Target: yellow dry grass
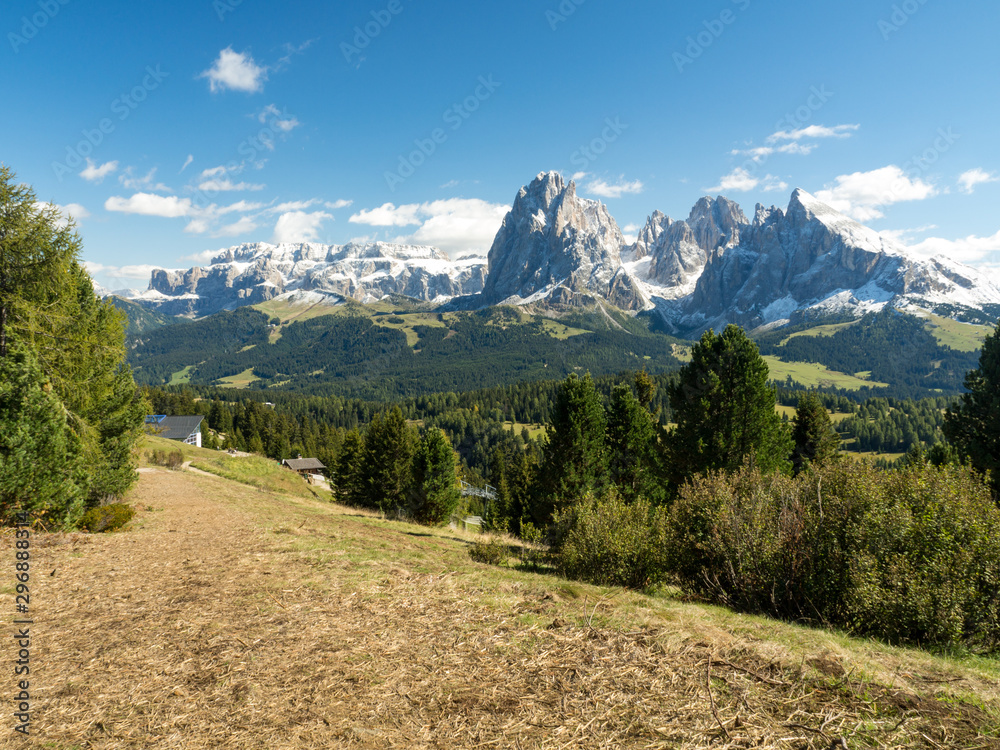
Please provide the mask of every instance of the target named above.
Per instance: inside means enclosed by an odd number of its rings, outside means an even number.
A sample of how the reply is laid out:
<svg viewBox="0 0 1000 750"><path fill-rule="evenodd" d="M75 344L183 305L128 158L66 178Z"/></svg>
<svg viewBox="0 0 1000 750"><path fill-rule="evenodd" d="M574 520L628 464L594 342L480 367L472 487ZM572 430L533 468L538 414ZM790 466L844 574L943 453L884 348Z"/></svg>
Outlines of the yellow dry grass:
<svg viewBox="0 0 1000 750"><path fill-rule="evenodd" d="M995 663L950 661L682 602L675 597L618 592L470 562L467 535L391 522L314 500L277 495L211 476L146 468L130 499L139 512L129 531L107 535L35 535L33 555L32 739L0 732L0 746L50 748L719 748L826 748L842 737L850 748L995 748L999 697ZM8 591L0 599L7 612L13 605ZM13 546L4 537L5 563Z"/></svg>

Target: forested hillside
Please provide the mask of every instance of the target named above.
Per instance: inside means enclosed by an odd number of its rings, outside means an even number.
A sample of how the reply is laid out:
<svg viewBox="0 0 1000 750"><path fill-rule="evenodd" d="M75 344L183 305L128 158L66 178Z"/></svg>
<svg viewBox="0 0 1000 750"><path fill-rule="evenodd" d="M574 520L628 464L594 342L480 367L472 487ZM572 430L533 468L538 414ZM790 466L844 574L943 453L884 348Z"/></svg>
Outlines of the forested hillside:
<svg viewBox="0 0 1000 750"><path fill-rule="evenodd" d="M832 370L851 374L864 372L870 380L892 384L891 395L905 397L928 395L934 390L950 394L960 392L965 373L976 366L977 352L960 351L941 345L929 331L923 320L888 309L882 312L867 315L859 321L843 326L828 336L794 335L796 328L770 332L756 337L762 354L776 356L786 361L821 363Z"/></svg>
<svg viewBox="0 0 1000 750"><path fill-rule="evenodd" d="M673 356L674 339L647 331L643 323L621 315L619 321L596 312L555 322L507 308L493 308L474 313L420 314L378 315L350 310L274 327L268 315L248 307L195 322L153 330L130 354L138 381L151 385L168 384L174 374L189 368L190 383L208 385L246 372L257 388L276 387L301 393L332 394L376 400L391 399L443 391L459 391L525 381L558 379L575 370L601 375L644 366L655 372L674 370L681 364Z"/></svg>

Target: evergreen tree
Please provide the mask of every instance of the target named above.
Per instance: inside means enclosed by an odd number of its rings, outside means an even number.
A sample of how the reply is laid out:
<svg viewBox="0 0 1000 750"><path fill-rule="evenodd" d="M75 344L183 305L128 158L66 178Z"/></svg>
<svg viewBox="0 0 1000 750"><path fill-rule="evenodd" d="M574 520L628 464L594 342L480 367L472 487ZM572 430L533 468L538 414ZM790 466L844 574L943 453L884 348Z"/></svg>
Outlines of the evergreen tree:
<svg viewBox="0 0 1000 750"><path fill-rule="evenodd" d="M606 419L604 409L589 373L580 379L574 372L564 381L556 397L547 429L548 441L540 474L541 483L533 514L535 522L539 525L548 525L555 510L564 508L582 499L587 492L602 489L607 481L607 458L605 450Z"/></svg>
<svg viewBox="0 0 1000 750"><path fill-rule="evenodd" d="M87 489L81 442L71 427L67 411L56 395L31 351L22 344L9 342L6 356L0 360L0 486L0 523L10 523L16 513L25 511L62 527L71 527L82 516Z"/></svg>
<svg viewBox="0 0 1000 750"><path fill-rule="evenodd" d="M339 501L354 504L362 504L361 499L362 492L360 488L360 464L363 452L363 440L358 430L350 430L344 437L334 469L332 479L335 495Z"/></svg>
<svg viewBox="0 0 1000 750"><path fill-rule="evenodd" d="M738 326L730 324L720 336L709 329L691 349L692 360L681 369L678 380L668 386L668 396L676 427L669 433L668 442L671 475L675 489L695 475L715 470L736 471L747 459L764 471L787 470L791 444L790 434L775 411L776 391L768 386L768 367L755 345Z"/></svg>
<svg viewBox="0 0 1000 750"><path fill-rule="evenodd" d="M68 481L81 487L91 503L110 497L121 496L135 480L135 446L142 432L143 416L147 407L125 362L125 317L112 305L97 299L89 276L78 263L81 242L71 222L65 222L56 208L40 206L30 188L17 182L12 170L0 166L0 361L6 360L16 343L30 353L27 360L18 360L26 368L37 366L48 388L61 405L69 429L73 432L82 460L83 476Z"/></svg>
<svg viewBox="0 0 1000 750"><path fill-rule="evenodd" d="M969 393L964 394L957 405L948 409L942 429L948 441L970 460L973 467L983 473L990 472L994 495L1000 495L1000 323L993 332L986 337L981 351L978 368L967 373L964 384Z"/></svg>
<svg viewBox="0 0 1000 750"><path fill-rule="evenodd" d="M610 480L618 487L623 500L630 502L642 497L652 502L658 502L664 499L664 486L658 475L658 440L656 427L649 413L627 384L620 384L613 388L607 423L607 446Z"/></svg>
<svg viewBox="0 0 1000 750"><path fill-rule="evenodd" d="M378 509L385 513L393 509L406 507L412 478L412 463L414 452L414 431L407 424L399 406L394 406L390 411L377 414L373 419L365 435L359 478L359 489L364 495L358 499L358 504Z"/></svg>
<svg viewBox="0 0 1000 750"><path fill-rule="evenodd" d="M440 429L431 428L424 434L417 448L413 463L413 500L411 507L414 517L418 522L433 525L439 524L447 520L455 510L461 497L456 473L455 458L451 444Z"/></svg>
<svg viewBox="0 0 1000 750"><path fill-rule="evenodd" d="M822 464L836 459L839 454L840 437L834 428L828 412L819 397L814 392L800 396L796 414L792 421L792 436L794 443L792 461L795 474L799 473L811 464Z"/></svg>

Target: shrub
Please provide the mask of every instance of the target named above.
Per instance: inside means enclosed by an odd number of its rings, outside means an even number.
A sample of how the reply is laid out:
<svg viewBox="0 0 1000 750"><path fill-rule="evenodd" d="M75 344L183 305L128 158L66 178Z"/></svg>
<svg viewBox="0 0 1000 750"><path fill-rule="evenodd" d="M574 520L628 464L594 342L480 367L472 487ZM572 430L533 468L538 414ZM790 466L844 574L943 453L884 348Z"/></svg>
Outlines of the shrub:
<svg viewBox="0 0 1000 750"><path fill-rule="evenodd" d="M568 577L599 584L641 589L663 579L665 568L666 514L641 498L628 505L615 488L610 488L602 498L588 495L578 504L556 515L555 524L565 529L555 555L556 566Z"/></svg>
<svg viewBox="0 0 1000 750"><path fill-rule="evenodd" d="M488 540L476 542L469 547L469 555L474 561L486 564L499 566L505 562L508 556L508 548L502 541L500 537L493 536Z"/></svg>
<svg viewBox="0 0 1000 750"><path fill-rule="evenodd" d="M893 642L968 646L988 650L1000 648L1000 514L981 479L967 468L914 465L897 472L882 472L868 464L841 463L808 471L793 480L747 468L729 477L718 474L698 478L683 489L670 514L668 563L685 591L740 610L842 627L854 633L878 637Z"/></svg>
<svg viewBox="0 0 1000 750"><path fill-rule="evenodd" d="M147 461L158 466L163 466L169 469L176 469L184 463L184 456L182 450L172 451L168 453L163 450L157 449L155 450L146 452Z"/></svg>
<svg viewBox="0 0 1000 750"><path fill-rule="evenodd" d="M122 528L131 521L134 516L135 512L131 506L119 503L95 507L86 512L80 522L80 527L92 533L110 532Z"/></svg>

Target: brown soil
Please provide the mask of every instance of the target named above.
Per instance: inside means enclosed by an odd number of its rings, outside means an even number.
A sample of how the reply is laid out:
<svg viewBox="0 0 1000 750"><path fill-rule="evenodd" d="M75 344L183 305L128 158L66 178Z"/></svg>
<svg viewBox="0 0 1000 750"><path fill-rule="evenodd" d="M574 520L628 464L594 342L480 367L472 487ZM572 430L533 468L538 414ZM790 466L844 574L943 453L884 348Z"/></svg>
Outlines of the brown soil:
<svg viewBox="0 0 1000 750"><path fill-rule="evenodd" d="M561 582L537 576L496 576L492 569L470 563L459 540L424 534L413 527L357 517L334 506L275 497L213 477L159 470L143 474L131 501L140 511L133 531L104 535L35 535L32 556L32 737L27 741L12 732L9 709L0 734L0 746L59 748L767 748L829 748L843 737L847 747L999 748L983 727L996 726L994 710L942 703L934 695L864 683L833 654L815 653L817 671L781 661L750 640L661 620L630 629L592 625L601 602L552 593Z"/></svg>

